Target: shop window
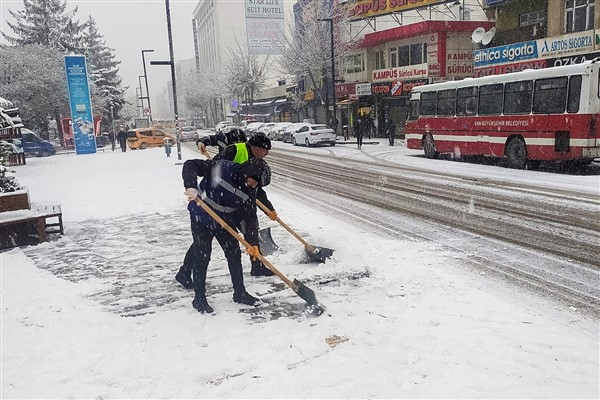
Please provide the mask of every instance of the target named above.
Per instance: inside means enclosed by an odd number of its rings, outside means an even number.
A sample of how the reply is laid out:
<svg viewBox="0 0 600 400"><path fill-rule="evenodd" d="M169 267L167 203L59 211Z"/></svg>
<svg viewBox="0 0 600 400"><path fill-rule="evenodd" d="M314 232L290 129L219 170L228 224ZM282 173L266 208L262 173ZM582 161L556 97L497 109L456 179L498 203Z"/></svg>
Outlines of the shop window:
<svg viewBox="0 0 600 400"><path fill-rule="evenodd" d="M390 67L393 68L398 67L398 48L396 47L392 48L390 48Z"/></svg>
<svg viewBox="0 0 600 400"><path fill-rule="evenodd" d="M423 43L423 48L422 52L423 56L423 63L427 63L427 49L428 51L427 43Z"/></svg>
<svg viewBox="0 0 600 400"><path fill-rule="evenodd" d="M345 60L345 71L349 74L363 72L364 70L364 65L363 58L362 54L359 54L355 55L347 56Z"/></svg>
<svg viewBox="0 0 600 400"><path fill-rule="evenodd" d="M568 77L560 77L556 78L540 79L535 82L535 88L533 110L534 113L545 114L555 114L564 113L567 99L567 91Z"/></svg>
<svg viewBox="0 0 600 400"><path fill-rule="evenodd" d="M503 84L495 84L482 86L480 88L479 102L478 107L479 111L479 115L499 115L502 113L503 103Z"/></svg>
<svg viewBox="0 0 600 400"><path fill-rule="evenodd" d="M377 70L386 68L385 63L384 51L376 51L375 54L375 69Z"/></svg>
<svg viewBox="0 0 600 400"><path fill-rule="evenodd" d="M534 25L545 22L546 18L546 11L544 10L535 11L526 13L519 16L519 26L522 27Z"/></svg>
<svg viewBox="0 0 600 400"><path fill-rule="evenodd" d="M566 33L574 32L578 32L593 29L594 27L595 0L566 0L565 7L565 19Z"/></svg>
<svg viewBox="0 0 600 400"><path fill-rule="evenodd" d="M456 113L460 116L467 116L476 115L477 111L478 87L468 87L464 88L457 89L457 108Z"/></svg>
<svg viewBox="0 0 600 400"><path fill-rule="evenodd" d="M504 114L529 114L531 111L533 88L533 81L524 81L520 82L505 83Z"/></svg>

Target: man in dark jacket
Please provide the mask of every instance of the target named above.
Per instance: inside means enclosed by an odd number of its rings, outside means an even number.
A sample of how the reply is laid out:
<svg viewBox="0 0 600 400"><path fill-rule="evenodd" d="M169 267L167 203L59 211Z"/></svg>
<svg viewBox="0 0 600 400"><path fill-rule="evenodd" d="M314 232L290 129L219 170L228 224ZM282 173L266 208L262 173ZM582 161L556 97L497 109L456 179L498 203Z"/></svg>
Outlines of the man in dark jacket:
<svg viewBox="0 0 600 400"><path fill-rule="evenodd" d="M226 132L221 132L201 138L196 141L196 144L200 152L204 154L206 150L206 146L218 146L220 152L224 150L228 146L237 143L245 143L247 139L244 131L238 128L232 128Z"/></svg>
<svg viewBox="0 0 600 400"><path fill-rule="evenodd" d="M395 132L396 127L390 117L386 117L385 120L385 127L386 133L389 139L389 144L390 146L394 146Z"/></svg>
<svg viewBox="0 0 600 400"><path fill-rule="evenodd" d="M126 152L127 146L127 131L125 131L123 126L120 126L120 128L117 134L117 139L119 143L122 152Z"/></svg>
<svg viewBox="0 0 600 400"><path fill-rule="evenodd" d="M194 239L193 248L193 285L195 296L192 305L198 312L209 313L214 312L206 298L206 276L212 248L212 241L215 237L223 249L227 261L234 291L233 302L255 306L260 300L252 296L246 291L243 278L240 247L235 238L215 221L209 214L196 204L195 200L199 197L231 227L238 227L243 220L246 225L257 227L258 223L254 208L257 188L267 186L270 182L271 174L269 166L264 160L256 158L243 164L238 164L225 160L216 161L202 160L185 161L182 173L189 203L188 207ZM250 229L244 238L252 246L246 250L255 258L259 254L258 241L257 228ZM194 185L196 181L201 168L205 174L197 189Z"/></svg>
<svg viewBox="0 0 600 400"><path fill-rule="evenodd" d="M226 147L224 151L215 156L214 160L229 160L241 165L251 159L262 159L267 156L271 146L271 141L264 133L258 132L245 143L238 143ZM257 199L265 205L271 212L265 214L271 219L276 221L277 215L272 203L269 200L266 193L261 186L257 188ZM273 272L264 266L260 260L251 260L251 276L272 276ZM246 231L249 231L255 227L242 224L242 231L246 236ZM255 217L257 209L255 202L253 206ZM256 227L256 233L250 233L258 235L258 224Z"/></svg>

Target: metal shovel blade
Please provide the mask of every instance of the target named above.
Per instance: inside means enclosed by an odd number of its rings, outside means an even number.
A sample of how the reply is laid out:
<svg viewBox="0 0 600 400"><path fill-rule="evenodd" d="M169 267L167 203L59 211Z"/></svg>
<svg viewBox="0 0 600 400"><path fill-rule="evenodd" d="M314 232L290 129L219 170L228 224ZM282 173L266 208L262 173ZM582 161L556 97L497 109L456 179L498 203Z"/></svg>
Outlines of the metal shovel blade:
<svg viewBox="0 0 600 400"><path fill-rule="evenodd" d="M276 244L272 238L271 233L271 228L267 227L259 230L259 242L261 253L264 255L268 255L272 254L280 248Z"/></svg>
<svg viewBox="0 0 600 400"><path fill-rule="evenodd" d="M313 249L305 248L307 257L312 261L323 263L329 258L333 255L334 250L332 249L320 247L313 247Z"/></svg>

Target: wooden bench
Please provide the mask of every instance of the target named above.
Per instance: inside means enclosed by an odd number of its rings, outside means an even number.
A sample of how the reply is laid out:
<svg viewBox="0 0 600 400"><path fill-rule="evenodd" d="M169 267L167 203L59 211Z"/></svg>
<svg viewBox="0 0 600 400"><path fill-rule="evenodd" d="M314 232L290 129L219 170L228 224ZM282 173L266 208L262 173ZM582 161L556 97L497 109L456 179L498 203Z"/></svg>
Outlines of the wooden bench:
<svg viewBox="0 0 600 400"><path fill-rule="evenodd" d="M0 213L0 248L8 248L22 245L35 244L45 242L50 234L58 234L63 235L64 231L61 211L60 206L34 206L34 208L11 211Z"/></svg>

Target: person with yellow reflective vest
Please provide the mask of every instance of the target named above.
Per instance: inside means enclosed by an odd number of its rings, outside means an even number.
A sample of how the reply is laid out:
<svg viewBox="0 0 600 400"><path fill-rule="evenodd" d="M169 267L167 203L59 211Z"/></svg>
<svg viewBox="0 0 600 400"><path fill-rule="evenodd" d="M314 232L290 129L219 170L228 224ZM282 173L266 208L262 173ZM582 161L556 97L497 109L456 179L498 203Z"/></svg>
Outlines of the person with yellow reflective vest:
<svg viewBox="0 0 600 400"><path fill-rule="evenodd" d="M246 161L254 159L263 159L271 148L271 141L262 133L257 133L246 143L235 143L228 146L214 157L213 161L224 160L232 161L236 164L244 164ZM176 281L180 283L185 289L193 289L193 283L192 276L194 257L194 244L192 244L186 253L183 263L175 277ZM184 174L190 182L198 176L203 177L206 172L206 165L211 165L205 160L188 160L184 165ZM260 260L250 257L251 265L251 276L271 276L275 274L262 264ZM277 220L277 214L272 204L268 199L266 193L260 185L257 189L256 198L268 207L272 211L266 215L273 220ZM248 223L242 219L238 227L245 237L258 237L258 225ZM256 216L256 204L252 203L254 217L258 220Z"/></svg>
<svg viewBox="0 0 600 400"><path fill-rule="evenodd" d="M215 157L214 160L230 160L237 164L242 164L254 158L262 159L267 156L271 146L271 141L263 132L258 132L245 143L236 143L228 146ZM251 258L251 276L270 276L274 275L272 271L265 267L260 260ZM266 213L269 218L273 220L277 220L277 214L272 204L268 199L266 192L259 185L256 198L264 204L272 212ZM246 235L245 229L248 225L242 223L241 229L243 234ZM257 232L247 232L252 235L259 233ZM254 210L256 215L256 204L254 203Z"/></svg>

